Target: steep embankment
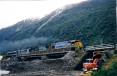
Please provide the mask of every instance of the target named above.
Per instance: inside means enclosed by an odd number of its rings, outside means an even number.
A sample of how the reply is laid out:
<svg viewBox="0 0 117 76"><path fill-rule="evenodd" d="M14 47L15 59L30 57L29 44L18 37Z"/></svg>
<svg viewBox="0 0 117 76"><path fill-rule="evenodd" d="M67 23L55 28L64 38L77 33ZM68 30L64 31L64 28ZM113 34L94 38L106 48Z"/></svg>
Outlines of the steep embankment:
<svg viewBox="0 0 117 76"><path fill-rule="evenodd" d="M108 61L98 72L94 73L94 75L92 76L117 76L117 55L114 56L110 59Z"/></svg>
<svg viewBox="0 0 117 76"><path fill-rule="evenodd" d="M93 44L108 43L117 42L115 37L116 35L116 20L115 13L116 15L115 8L115 0L90 0L88 1L83 3L70 6L66 6L71 8L57 10L53 12L49 15L41 19L33 20L26 20L19 22L13 26L11 27L0 30L0 50L13 50L31 47L37 47L40 45L47 45L50 43L60 41L75 39L79 39L83 41L85 44L86 45Z"/></svg>

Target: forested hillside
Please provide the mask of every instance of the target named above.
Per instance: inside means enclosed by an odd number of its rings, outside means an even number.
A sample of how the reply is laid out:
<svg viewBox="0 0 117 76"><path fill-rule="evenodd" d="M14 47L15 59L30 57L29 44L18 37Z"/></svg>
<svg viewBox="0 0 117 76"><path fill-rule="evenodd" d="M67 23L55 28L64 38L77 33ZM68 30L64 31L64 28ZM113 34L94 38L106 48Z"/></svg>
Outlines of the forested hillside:
<svg viewBox="0 0 117 76"><path fill-rule="evenodd" d="M47 45L53 42L55 42L67 40L78 39L82 40L85 45L90 45L104 43L110 43L117 42L116 37L116 19L115 14L116 16L115 2L116 4L115 0L89 0L89 1L81 3L82 4L76 4L69 6L67 6L63 9L58 9L53 12L49 15L41 19L37 19L33 20L29 19L21 21L10 27L0 30L0 51L16 50L19 49L31 47L35 47Z"/></svg>

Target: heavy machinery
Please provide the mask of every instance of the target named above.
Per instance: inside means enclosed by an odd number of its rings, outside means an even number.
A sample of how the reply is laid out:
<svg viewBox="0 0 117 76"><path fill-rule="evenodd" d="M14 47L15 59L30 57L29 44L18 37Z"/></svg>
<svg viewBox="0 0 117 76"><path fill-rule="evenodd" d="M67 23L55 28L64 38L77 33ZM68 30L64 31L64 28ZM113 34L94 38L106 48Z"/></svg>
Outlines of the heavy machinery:
<svg viewBox="0 0 117 76"><path fill-rule="evenodd" d="M97 64L97 59L93 60L94 59L86 59L86 61L87 62L83 63L83 71L85 72L91 70L97 70L98 65Z"/></svg>
<svg viewBox="0 0 117 76"><path fill-rule="evenodd" d="M97 70L99 68L101 59L101 54L99 53L97 54L96 54L91 58L93 59L86 59L86 61L87 62L83 63L83 70L84 72L92 70Z"/></svg>

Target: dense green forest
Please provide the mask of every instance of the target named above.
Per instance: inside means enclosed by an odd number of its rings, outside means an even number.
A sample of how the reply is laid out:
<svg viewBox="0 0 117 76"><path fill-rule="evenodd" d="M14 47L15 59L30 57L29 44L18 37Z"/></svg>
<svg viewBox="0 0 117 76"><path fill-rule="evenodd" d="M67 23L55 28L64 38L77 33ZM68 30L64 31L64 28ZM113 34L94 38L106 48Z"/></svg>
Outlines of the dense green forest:
<svg viewBox="0 0 117 76"><path fill-rule="evenodd" d="M81 3L82 4L75 4L67 6L63 9L58 9L54 11L49 15L48 15L41 19L37 19L33 20L29 19L21 21L10 27L0 30L0 51L8 51L26 48L30 47L34 47L43 46L47 45L51 43L60 41L78 39L83 41L84 45L91 45L105 43L112 43L117 42L116 37L116 14L115 3L117 2L114 0L89 0L89 1Z"/></svg>

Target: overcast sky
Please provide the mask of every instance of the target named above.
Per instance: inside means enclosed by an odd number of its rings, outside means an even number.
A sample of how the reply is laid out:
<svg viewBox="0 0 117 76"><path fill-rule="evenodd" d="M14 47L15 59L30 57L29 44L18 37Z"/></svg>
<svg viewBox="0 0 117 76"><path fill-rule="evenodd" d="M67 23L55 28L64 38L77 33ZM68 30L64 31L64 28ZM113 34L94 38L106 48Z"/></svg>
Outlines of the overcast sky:
<svg viewBox="0 0 117 76"><path fill-rule="evenodd" d="M28 1L26 0L22 1L21 0L19 1L12 0L12 1L5 0L7 1L0 0L0 29L3 28L10 26L18 22L19 21L24 20L22 19L33 18L40 18L50 13L54 10L58 8L60 8L66 5L75 3L79 3L83 1L87 1L85 0L42 0L36 1L36 0L34 1L28 0Z"/></svg>

